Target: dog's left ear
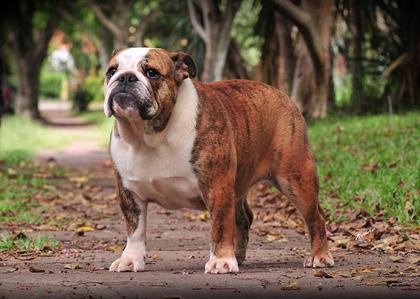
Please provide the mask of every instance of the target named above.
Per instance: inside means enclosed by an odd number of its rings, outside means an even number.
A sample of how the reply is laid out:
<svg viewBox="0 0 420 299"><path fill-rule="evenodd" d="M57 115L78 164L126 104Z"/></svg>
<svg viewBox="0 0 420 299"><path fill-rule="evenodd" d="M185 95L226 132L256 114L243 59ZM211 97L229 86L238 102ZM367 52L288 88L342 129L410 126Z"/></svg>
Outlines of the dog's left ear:
<svg viewBox="0 0 420 299"><path fill-rule="evenodd" d="M174 53L171 53L170 56L175 66L175 78L176 82L180 85L184 79L188 77L192 78L196 76L197 70L196 71L196 66L191 56L183 52L178 52Z"/></svg>

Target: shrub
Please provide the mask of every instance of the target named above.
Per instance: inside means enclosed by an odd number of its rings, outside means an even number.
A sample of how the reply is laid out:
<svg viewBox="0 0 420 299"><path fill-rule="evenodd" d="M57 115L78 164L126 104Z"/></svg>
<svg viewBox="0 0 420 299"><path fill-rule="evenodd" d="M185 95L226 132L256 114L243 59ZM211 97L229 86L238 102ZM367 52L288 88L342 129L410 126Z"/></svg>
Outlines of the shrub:
<svg viewBox="0 0 420 299"><path fill-rule="evenodd" d="M43 71L41 72L40 81L40 95L42 98L57 99L60 97L61 90L62 86L62 82L64 78L65 75L61 72L51 71Z"/></svg>
<svg viewBox="0 0 420 299"><path fill-rule="evenodd" d="M73 106L76 111L86 111L90 102L97 101L103 101L103 79L99 76L88 76L77 88L73 96Z"/></svg>

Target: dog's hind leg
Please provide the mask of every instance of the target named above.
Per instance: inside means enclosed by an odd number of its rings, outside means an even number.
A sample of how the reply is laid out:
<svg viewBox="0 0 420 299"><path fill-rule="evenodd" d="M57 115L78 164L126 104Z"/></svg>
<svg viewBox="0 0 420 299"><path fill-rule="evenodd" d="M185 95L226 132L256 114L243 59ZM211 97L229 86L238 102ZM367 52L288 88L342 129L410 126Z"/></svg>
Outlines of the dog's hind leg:
<svg viewBox="0 0 420 299"><path fill-rule="evenodd" d="M253 214L248 204L246 198L237 201L236 212L236 220L235 243L235 255L238 263L240 266L245 259L246 255L246 250L249 239L249 230L251 226L253 219Z"/></svg>
<svg viewBox="0 0 420 299"><path fill-rule="evenodd" d="M316 167L310 150L309 145L305 145L299 158L299 163L296 157L290 156L284 156L275 167L275 175L272 180L275 185L287 198L293 202L297 209L302 215L305 221L309 233L311 244L311 254L304 262L304 267L330 267L334 265L333 258L328 249L325 224L324 219L320 210L318 197L319 189L318 179L316 171Z"/></svg>

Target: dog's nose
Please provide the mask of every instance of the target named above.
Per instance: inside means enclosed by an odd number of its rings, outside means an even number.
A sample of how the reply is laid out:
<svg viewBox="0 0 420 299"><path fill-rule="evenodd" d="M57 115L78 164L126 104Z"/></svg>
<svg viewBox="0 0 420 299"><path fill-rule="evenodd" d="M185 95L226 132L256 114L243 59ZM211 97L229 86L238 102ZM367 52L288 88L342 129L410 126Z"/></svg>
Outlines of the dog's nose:
<svg viewBox="0 0 420 299"><path fill-rule="evenodd" d="M127 74L122 74L118 79L119 82L122 83L129 83L138 81L138 79L136 75L132 73L125 73Z"/></svg>

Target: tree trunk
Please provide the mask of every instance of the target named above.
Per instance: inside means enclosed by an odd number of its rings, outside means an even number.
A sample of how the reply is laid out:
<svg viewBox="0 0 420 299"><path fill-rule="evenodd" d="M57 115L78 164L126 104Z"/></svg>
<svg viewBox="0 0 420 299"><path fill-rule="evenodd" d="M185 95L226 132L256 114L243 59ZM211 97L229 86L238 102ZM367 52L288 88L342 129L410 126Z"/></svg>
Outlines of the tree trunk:
<svg viewBox="0 0 420 299"><path fill-rule="evenodd" d="M1 125L1 120L2 116L5 111L5 100L3 96L3 74L5 73L3 61L3 57L0 49L0 127Z"/></svg>
<svg viewBox="0 0 420 299"><path fill-rule="evenodd" d="M266 22L264 35L265 39L263 46L260 67L260 72L257 77L258 79L284 91L289 94L291 90L295 65L295 59L293 51L293 43L291 35L291 27L288 21L281 16L279 12L275 11L271 5L263 3L266 11L262 13L262 17L266 18Z"/></svg>
<svg viewBox="0 0 420 299"><path fill-rule="evenodd" d="M227 58L224 68L224 78L241 79L250 79L250 76L246 68L245 64L245 60L242 55L238 43L232 40L228 49Z"/></svg>
<svg viewBox="0 0 420 299"><path fill-rule="evenodd" d="M240 5L240 1L234 0L228 0L224 2L224 9L222 10L220 1L206 0L202 0L198 3L202 13L203 25L199 20L196 5L192 0L188 0L188 5L191 22L195 30L203 40L206 46L204 65L204 69L201 77L202 81L207 82L217 81L222 79L223 69L226 59L231 38L230 34L232 28L233 20Z"/></svg>
<svg viewBox="0 0 420 299"><path fill-rule="evenodd" d="M359 113L362 107L363 99L362 70L362 36L363 32L362 25L362 5L361 0L354 0L351 2L350 17L351 45L350 45L352 53L351 67L352 85L352 103L355 109L355 112Z"/></svg>
<svg viewBox="0 0 420 299"><path fill-rule="evenodd" d="M57 7L52 3L45 12L48 16L46 24L43 28L33 28L33 17L39 3L34 1L20 1L15 3L11 12L14 16L11 35L12 39L11 41L14 49L18 71L19 79L18 93L16 101L16 112L26 117L37 119L41 116L38 109L39 83L40 73L42 62L47 54L48 46L58 21Z"/></svg>
<svg viewBox="0 0 420 299"><path fill-rule="evenodd" d="M201 78L203 82L209 82L218 81L222 79L223 72L223 68L227 57L228 48L224 46L219 46L217 37L206 43L206 50L204 60L205 58L204 65L204 69Z"/></svg>
<svg viewBox="0 0 420 299"><path fill-rule="evenodd" d="M295 49L296 61L296 67L293 81L292 98L297 104L303 113L310 118L324 118L328 110L328 101L330 90L331 78L330 73L331 71L330 42L334 21L333 9L334 1L330 0L303 0L301 4L301 8L311 19L317 31L317 37L315 46L318 50L319 66L315 67L314 62L308 50L308 43L304 42L303 38L299 38Z"/></svg>
<svg viewBox="0 0 420 299"><path fill-rule="evenodd" d="M18 94L16 100L15 108L17 113L26 117L34 119L40 119L40 113L38 107L39 86L40 68L40 63L34 61L33 56L26 52L26 55L18 55L18 73L19 77Z"/></svg>

